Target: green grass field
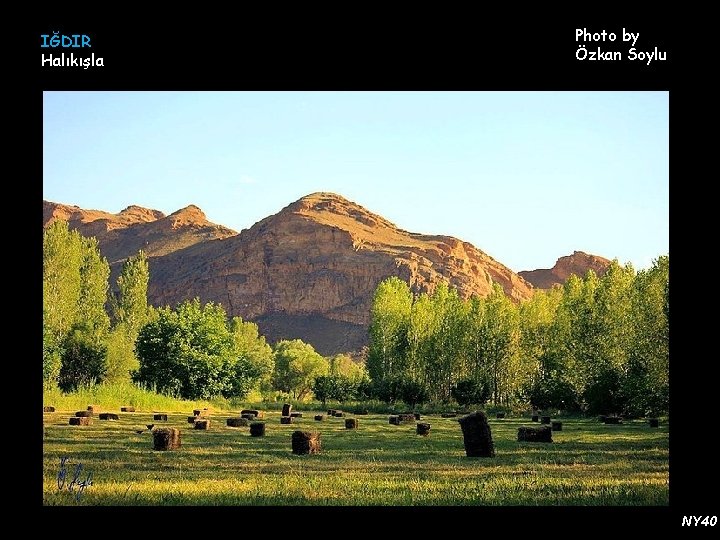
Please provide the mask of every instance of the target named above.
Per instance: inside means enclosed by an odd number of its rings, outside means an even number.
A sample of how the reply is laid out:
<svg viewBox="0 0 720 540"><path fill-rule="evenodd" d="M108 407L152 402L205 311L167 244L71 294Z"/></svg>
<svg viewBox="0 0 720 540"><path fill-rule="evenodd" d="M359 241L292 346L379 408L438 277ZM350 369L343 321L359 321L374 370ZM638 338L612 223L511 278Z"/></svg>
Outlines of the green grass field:
<svg viewBox="0 0 720 540"><path fill-rule="evenodd" d="M422 418L433 426L429 438L415 435L415 424L389 425L387 415L358 416L359 429L346 431L343 418L327 418L322 422L314 422L313 415L322 411L302 411L305 416L291 425L281 425L279 411L265 412L266 437L250 437L248 428L226 428L225 418L238 415L222 411L210 415L212 425L208 431L192 430L185 414L170 414L167 422L153 422L151 411L130 413L119 413L120 421L102 421L95 417L91 425L81 427L67 425L75 410L44 413L43 501L45 505L580 505L668 505L668 424L653 429L641 421L606 426L593 419L563 419L563 432L553 432L553 444L516 442L518 426L533 424L527 419L510 418L490 421L496 452L496 458L466 458L461 431L456 419L430 415ZM58 490L56 478L61 456L68 456L68 483L78 462L83 464L83 472L93 472L93 482L78 501L68 489ZM153 451L151 432L135 433L149 424L181 428L182 448L171 452ZM322 439L322 454L298 456L291 453L291 433L298 429L320 431Z"/></svg>

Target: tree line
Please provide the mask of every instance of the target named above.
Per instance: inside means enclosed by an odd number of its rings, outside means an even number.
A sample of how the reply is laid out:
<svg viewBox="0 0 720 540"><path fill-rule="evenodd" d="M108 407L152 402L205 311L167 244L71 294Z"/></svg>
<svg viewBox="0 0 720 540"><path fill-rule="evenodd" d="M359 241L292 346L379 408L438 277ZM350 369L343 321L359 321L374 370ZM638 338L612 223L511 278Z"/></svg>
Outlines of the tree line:
<svg viewBox="0 0 720 540"><path fill-rule="evenodd" d="M541 409L551 408L592 413L657 414L667 411L669 390L669 256L660 256L649 269L637 272L629 265L621 266L614 260L602 278L590 271L582 278L572 275L565 284L546 291L538 290L529 300L514 304L496 283L489 297L464 300L444 282L437 285L432 293L414 294L407 283L396 277L385 279L376 290L372 306L367 370L376 388L385 388L385 399L409 401L404 394L415 394L416 400L483 404L490 401L498 405L529 403Z"/></svg>
<svg viewBox="0 0 720 540"><path fill-rule="evenodd" d="M370 341L364 365L343 354L325 358L301 340L282 340L271 347L252 322L227 317L222 305L188 300L174 307L154 308L147 303L148 260L142 251L124 261L113 291L109 287L110 269L94 238L85 238L58 220L43 232L43 377L45 386L71 391L81 385L129 380L163 393L187 399L207 399L215 396L246 397L252 390L280 392L299 401L312 395L323 402L376 399L390 403L400 401L412 406L428 402L508 405L523 404L569 411L659 414L668 410L669 305L669 257L659 257L649 269L637 272L614 261L602 278L590 272L582 278L571 276L564 286L537 292L528 300L515 305L495 283L489 297L464 299L443 281L430 293L416 294L400 278L390 277L377 286L371 310Z"/></svg>

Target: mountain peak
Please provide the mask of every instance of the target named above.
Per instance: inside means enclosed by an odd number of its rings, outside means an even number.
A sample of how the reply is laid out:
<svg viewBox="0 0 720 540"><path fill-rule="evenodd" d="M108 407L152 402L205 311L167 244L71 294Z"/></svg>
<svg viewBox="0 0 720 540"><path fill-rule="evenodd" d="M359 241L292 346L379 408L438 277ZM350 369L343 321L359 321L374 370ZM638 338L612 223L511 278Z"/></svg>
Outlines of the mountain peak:
<svg viewBox="0 0 720 540"><path fill-rule="evenodd" d="M575 249L571 255L563 256L558 258L554 266L550 269L538 269L530 271L521 271L517 273L531 283L535 288L546 289L552 288L555 284L563 284L572 274L582 277L586 274L588 270L592 270L599 276L603 276L612 261L603 257L586 253Z"/></svg>
<svg viewBox="0 0 720 540"><path fill-rule="evenodd" d="M166 217L164 213L158 210L151 209L136 205L130 205L116 214L119 216L128 216L136 217L143 221L152 221Z"/></svg>
<svg viewBox="0 0 720 540"><path fill-rule="evenodd" d="M321 224L327 225L346 230L356 237L360 237L370 234L375 234L378 229L385 229L389 231L397 231L397 227L390 221L368 210L362 206L338 194L330 192L315 192L302 197L282 210L279 215L291 214L308 218Z"/></svg>
<svg viewBox="0 0 720 540"><path fill-rule="evenodd" d="M207 218L204 212L197 206L193 204L187 206L178 210L170 215L172 225L174 228L185 225L204 224L207 222Z"/></svg>

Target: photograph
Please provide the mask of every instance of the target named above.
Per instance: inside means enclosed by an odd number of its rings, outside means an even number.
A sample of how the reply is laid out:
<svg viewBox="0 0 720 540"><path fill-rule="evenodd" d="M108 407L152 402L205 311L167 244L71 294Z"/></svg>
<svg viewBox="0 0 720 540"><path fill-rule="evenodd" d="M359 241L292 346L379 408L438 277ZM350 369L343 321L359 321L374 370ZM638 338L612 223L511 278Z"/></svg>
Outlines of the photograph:
<svg viewBox="0 0 720 540"><path fill-rule="evenodd" d="M39 44L42 104L42 406L42 506L415 507L670 507L670 357L669 328L670 90L654 82L643 88L484 88L387 87L292 87L183 88L138 82L136 89L92 79L110 74L119 56L91 32L73 37L67 50L49 26ZM582 73L603 68L576 59L575 28L567 27L567 56ZM625 61L616 68L658 74L663 58L652 64ZM648 45L645 29L640 29L636 47Z"/></svg>

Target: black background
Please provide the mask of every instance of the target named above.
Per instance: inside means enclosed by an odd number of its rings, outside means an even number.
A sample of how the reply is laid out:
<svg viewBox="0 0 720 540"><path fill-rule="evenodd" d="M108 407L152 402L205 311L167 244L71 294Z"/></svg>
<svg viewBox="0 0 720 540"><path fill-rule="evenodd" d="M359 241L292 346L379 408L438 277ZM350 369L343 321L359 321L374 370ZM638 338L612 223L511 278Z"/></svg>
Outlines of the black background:
<svg viewBox="0 0 720 540"><path fill-rule="evenodd" d="M350 4L343 13L332 7L320 9L277 6L263 14L209 7L200 14L177 8L160 15L136 8L110 15L97 16L44 13L24 26L17 58L24 74L15 81L26 99L30 131L27 141L32 157L23 220L39 211L42 192L42 91L55 90L384 90L619 91L670 91L670 173L672 273L671 370L670 506L657 508L522 507L518 508L245 508L193 509L197 516L207 515L210 523L227 517L239 535L257 528L272 536L284 527L299 535L382 534L387 526L410 535L414 530L431 534L436 529L447 535L497 536L531 528L542 536L581 536L600 531L690 530L680 526L683 515L718 515L716 448L707 435L717 430L710 400L717 384L706 371L714 362L712 349L705 350L710 333L701 328L702 306L717 287L707 273L710 267L690 241L712 237L697 206L702 204L701 178L692 176L689 157L694 131L690 103L695 99L692 86L697 77L689 68L689 47L682 42L671 15L657 21L620 14L607 18L599 8L591 16L538 8L531 12L511 5L503 14L455 9L417 8L393 15L385 8ZM667 61L579 62L576 58L575 28L621 33L623 27L640 35L636 50L651 51L656 46L667 54ZM119 526L141 530L169 520L184 528L192 518L188 510L160 508L42 508L45 523L64 522L66 514L82 516L82 520L111 519ZM59 54L64 51L88 57L90 52L104 59L104 68L41 67L41 54ZM40 34L90 34L92 49L40 49ZM629 43L586 43L588 50L629 50ZM41 266L37 262L32 271L25 272L29 290L38 290ZM32 381L40 379L40 363L25 363ZM28 502L40 505L40 472ZM38 471L40 449L31 456L30 470ZM39 244L30 246L30 258L39 256ZM208 535L219 532L207 526Z"/></svg>

